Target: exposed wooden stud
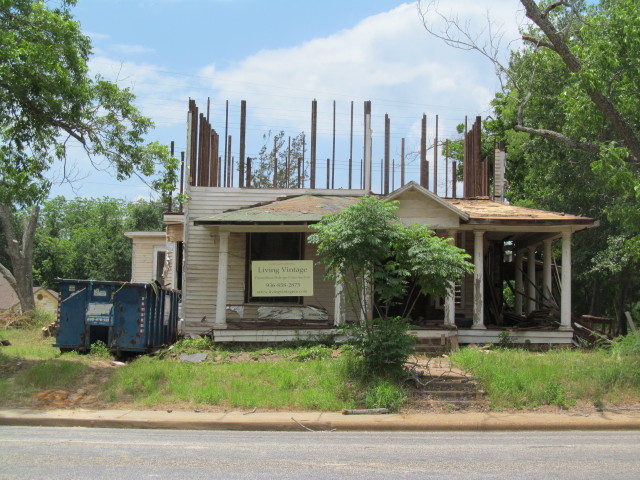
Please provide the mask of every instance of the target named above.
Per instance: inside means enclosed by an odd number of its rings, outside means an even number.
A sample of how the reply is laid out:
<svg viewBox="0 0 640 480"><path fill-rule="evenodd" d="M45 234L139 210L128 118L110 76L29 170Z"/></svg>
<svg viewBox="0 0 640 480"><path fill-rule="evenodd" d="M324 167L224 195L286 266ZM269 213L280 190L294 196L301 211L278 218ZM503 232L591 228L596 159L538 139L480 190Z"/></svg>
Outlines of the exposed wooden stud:
<svg viewBox="0 0 640 480"><path fill-rule="evenodd" d="M331 159L329 158L327 158L326 163L326 188L329 189L330 189L330 177L331 163Z"/></svg>
<svg viewBox="0 0 640 480"><path fill-rule="evenodd" d="M401 169L400 186L404 186L405 182L405 139L404 136L401 140Z"/></svg>
<svg viewBox="0 0 640 480"><path fill-rule="evenodd" d="M278 159L277 155L278 151L277 146L277 139L278 141L277 135L274 135L273 159L273 180L272 184L273 188L278 188L278 180L277 176L278 172Z"/></svg>
<svg viewBox="0 0 640 480"><path fill-rule="evenodd" d="M228 131L228 120L229 102L230 101L226 100L225 119L225 143L224 147L225 171L224 179L228 179L228 158L230 147L228 149L228 138L229 140ZM224 181L224 187L228 186L228 181Z"/></svg>
<svg viewBox="0 0 640 480"><path fill-rule="evenodd" d="M457 198L457 162L454 160L452 163L452 198Z"/></svg>
<svg viewBox="0 0 640 480"><path fill-rule="evenodd" d="M423 114L421 126L420 153L420 185L428 190L428 169L426 157L427 145L426 137L427 133L427 119L426 114Z"/></svg>
<svg viewBox="0 0 640 480"><path fill-rule="evenodd" d="M351 189L352 185L353 151L353 123L354 103L355 102L351 101L350 124L350 146L349 157L348 180L348 188Z"/></svg>
<svg viewBox="0 0 640 480"><path fill-rule="evenodd" d="M363 182L364 190L368 192L372 191L371 187L372 173L372 139L371 120L372 108L371 101L364 101L364 145L363 168Z"/></svg>
<svg viewBox="0 0 640 480"><path fill-rule="evenodd" d="M316 172L316 139L317 131L316 133L317 121L317 101L314 99L312 102L311 134L310 159L310 188L315 190Z"/></svg>
<svg viewBox="0 0 640 480"><path fill-rule="evenodd" d="M219 172L220 168L219 161L219 137L218 133L214 130L212 130L213 134L212 139L212 148L211 159L212 161L210 171L211 169L211 178L210 185L214 187L220 187L220 179Z"/></svg>
<svg viewBox="0 0 640 480"><path fill-rule="evenodd" d="M385 133L384 156L384 171L383 175L384 181L384 186L383 191L384 195L388 195L389 191L390 155L389 156L390 148L390 120L388 114L385 114Z"/></svg>
<svg viewBox="0 0 640 480"><path fill-rule="evenodd" d="M168 206L167 204L168 210L168 212L172 212L172 199L173 201L172 195L172 191L169 192ZM170 154L172 158L175 156L175 142L172 140L170 143Z"/></svg>
<svg viewBox="0 0 640 480"><path fill-rule="evenodd" d="M290 164L291 160L291 138L289 135L288 140L288 144L286 162L286 170L285 168L286 174L285 183L284 187L286 188L290 188L290 182L289 182L291 166Z"/></svg>
<svg viewBox="0 0 640 480"><path fill-rule="evenodd" d="M252 159L248 156L246 160L247 161L246 168L246 188L251 188L252 186L251 184L252 180L251 163Z"/></svg>
<svg viewBox="0 0 640 480"><path fill-rule="evenodd" d="M303 132L302 147L302 174L300 174L299 184L299 188L304 188L305 178L304 172L305 170L305 165L306 143L306 134L305 136Z"/></svg>
<svg viewBox="0 0 640 480"><path fill-rule="evenodd" d="M435 121L435 129L434 152L434 165L433 169L434 173L433 188L433 193L437 195L438 187L437 182L438 184L438 140L439 118L436 114Z"/></svg>
<svg viewBox="0 0 640 480"><path fill-rule="evenodd" d="M242 188L244 187L244 180L245 158L245 148L246 126L246 100L241 100L240 125L240 136L239 159L239 187Z"/></svg>
<svg viewBox="0 0 640 480"><path fill-rule="evenodd" d="M336 136L336 102L334 99L333 104L333 136L332 147L331 170L331 188L334 189L335 187L335 158Z"/></svg>
<svg viewBox="0 0 640 480"><path fill-rule="evenodd" d="M449 188L448 190L449 180L449 139L447 139L445 143L445 198L448 198L448 194Z"/></svg>
<svg viewBox="0 0 640 480"><path fill-rule="evenodd" d="M226 185L224 186L231 187L231 159L232 141L232 137L230 134L228 137L227 159L226 166Z"/></svg>
<svg viewBox="0 0 640 480"><path fill-rule="evenodd" d="M179 203L180 212L183 212L183 206L182 198L184 191L184 181L185 159L185 153L183 150L181 153L180 178L180 183L179 187L180 197L180 205Z"/></svg>

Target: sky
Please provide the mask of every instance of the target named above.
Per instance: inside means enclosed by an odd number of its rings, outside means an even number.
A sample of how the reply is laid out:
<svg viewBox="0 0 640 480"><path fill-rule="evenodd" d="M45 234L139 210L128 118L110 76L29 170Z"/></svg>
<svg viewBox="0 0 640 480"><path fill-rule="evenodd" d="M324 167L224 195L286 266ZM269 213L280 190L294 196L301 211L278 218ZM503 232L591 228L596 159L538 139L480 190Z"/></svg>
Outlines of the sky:
<svg viewBox="0 0 640 480"><path fill-rule="evenodd" d="M354 101L354 165L362 158L363 101L372 101L373 157L373 191L380 191L380 162L383 156L385 114L389 114L391 127L390 157L399 165L401 138L405 138L407 157L406 180L418 180L417 155L422 114L427 114L428 144L434 144L436 114L439 122L439 139L457 137L455 127L466 119L490 115L490 102L499 86L492 64L476 53L452 48L425 32L416 4L390 0L80 0L72 12L93 44L90 71L134 91L137 106L157 126L147 137L167 145L174 140L176 156L185 150L188 99L193 98L203 113L210 98L210 119L214 129L224 137L225 127L232 138L232 156L238 158L240 100L247 101L247 156L257 156L265 134L283 131L289 136L310 132L311 100L318 100L318 160L332 157L333 105L336 101L336 187L347 187L351 102ZM516 0L441 0L438 9L449 17L456 16L483 42L490 17L492 32L501 32L504 56L516 38L524 15ZM138 178L119 183L107 170L95 171L77 147L70 150L70 160L78 181L69 184L54 184L51 195L94 197L110 196L130 200L155 197L150 188ZM325 172L322 167L318 170L319 186L324 186ZM399 167L396 168L394 187L399 187ZM229 121L225 122L226 101L229 106ZM439 159L439 170L445 171L444 159ZM54 180L59 177L56 168L51 172ZM438 189L445 189L442 178Z"/></svg>

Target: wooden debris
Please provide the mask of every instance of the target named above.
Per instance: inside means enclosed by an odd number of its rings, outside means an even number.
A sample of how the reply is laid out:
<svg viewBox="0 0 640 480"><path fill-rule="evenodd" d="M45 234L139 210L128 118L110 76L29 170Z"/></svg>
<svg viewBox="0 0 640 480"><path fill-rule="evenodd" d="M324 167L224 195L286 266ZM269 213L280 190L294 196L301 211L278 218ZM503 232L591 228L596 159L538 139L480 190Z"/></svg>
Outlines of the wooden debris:
<svg viewBox="0 0 640 480"><path fill-rule="evenodd" d="M353 415L374 414L388 414L390 409L384 408L376 408L374 409L343 409L342 412L343 415Z"/></svg>

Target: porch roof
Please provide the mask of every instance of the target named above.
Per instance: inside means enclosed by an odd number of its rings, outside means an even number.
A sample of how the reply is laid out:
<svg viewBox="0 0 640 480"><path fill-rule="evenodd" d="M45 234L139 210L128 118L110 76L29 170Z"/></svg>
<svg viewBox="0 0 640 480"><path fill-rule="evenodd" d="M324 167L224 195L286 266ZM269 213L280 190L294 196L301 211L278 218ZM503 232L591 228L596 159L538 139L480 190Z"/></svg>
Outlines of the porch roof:
<svg viewBox="0 0 640 480"><path fill-rule="evenodd" d="M579 225L588 226L597 224L592 218L528 208L499 203L487 198L475 198L471 199L447 199L446 201L469 215L468 224L518 225L524 226L529 225Z"/></svg>
<svg viewBox="0 0 640 480"><path fill-rule="evenodd" d="M300 195L253 206L246 208L233 210L209 216L196 218L194 224L199 225L257 224L280 224L284 223L295 224L316 223L325 215L337 213L350 205L358 202L360 197L354 196L320 195Z"/></svg>

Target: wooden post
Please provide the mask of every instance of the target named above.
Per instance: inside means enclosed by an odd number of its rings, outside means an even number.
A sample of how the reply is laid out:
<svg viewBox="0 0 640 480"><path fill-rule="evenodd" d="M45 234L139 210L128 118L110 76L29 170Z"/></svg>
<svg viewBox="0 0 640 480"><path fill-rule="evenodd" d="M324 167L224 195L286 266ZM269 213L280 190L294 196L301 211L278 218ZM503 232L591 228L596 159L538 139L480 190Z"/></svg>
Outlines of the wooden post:
<svg viewBox="0 0 640 480"><path fill-rule="evenodd" d="M273 159L273 180L272 184L273 188L278 188L278 183L277 178L278 168L277 147L277 135L274 135Z"/></svg>
<svg viewBox="0 0 640 480"><path fill-rule="evenodd" d="M228 150L228 115L229 103L226 99L225 122L225 139L224 150L225 174L223 178L224 187L228 186L228 181L226 181L228 174L227 170L228 168L227 164L228 160Z"/></svg>
<svg viewBox="0 0 640 480"><path fill-rule="evenodd" d="M552 271L551 267L552 263L552 239L545 239L543 242L543 301L545 307L551 307L552 306Z"/></svg>
<svg viewBox="0 0 640 480"><path fill-rule="evenodd" d="M427 141L426 143L427 121L426 114L423 114L421 126L420 154L420 185L428 190L428 168L426 159Z"/></svg>
<svg viewBox="0 0 640 480"><path fill-rule="evenodd" d="M212 143L211 164L211 168L210 185L217 188L220 184L219 171L219 137L218 133L214 130L212 130Z"/></svg>
<svg viewBox="0 0 640 480"><path fill-rule="evenodd" d="M472 329L486 329L484 322L484 263L483 259L484 253L484 231L474 231L474 283L473 322Z"/></svg>
<svg viewBox="0 0 640 480"><path fill-rule="evenodd" d="M452 280L449 286L449 290L445 298L444 309L444 324L451 326L455 325L455 284ZM456 245L456 234L455 230L447 230L447 236L452 239L452 245Z"/></svg>
<svg viewBox="0 0 640 480"><path fill-rule="evenodd" d="M251 158L247 156L246 176L246 188L251 188L252 175L251 168Z"/></svg>
<svg viewBox="0 0 640 480"><path fill-rule="evenodd" d="M222 231L218 235L219 244L218 253L218 273L217 292L216 305L215 328L226 328L226 313L228 273L228 246L230 233Z"/></svg>
<svg viewBox="0 0 640 480"><path fill-rule="evenodd" d="M401 140L401 175L400 186L404 186L405 182L405 139L404 136Z"/></svg>
<svg viewBox="0 0 640 480"><path fill-rule="evenodd" d="M448 198L448 194L449 174L449 141L447 138L445 145L445 198Z"/></svg>
<svg viewBox="0 0 640 480"><path fill-rule="evenodd" d="M229 135L228 140L227 158L226 167L226 185L227 187L231 187L231 159L232 141L232 137L233 136Z"/></svg>
<svg viewBox="0 0 640 480"><path fill-rule="evenodd" d="M457 162L453 160L452 165L452 198L457 198Z"/></svg>
<svg viewBox="0 0 640 480"><path fill-rule="evenodd" d="M571 296L571 260L571 240L572 234L568 231L564 231L562 234L562 285L561 308L561 321L560 330L572 330L571 315L571 305L572 301Z"/></svg>
<svg viewBox="0 0 640 480"><path fill-rule="evenodd" d="M523 252L520 250L516 251L515 264L515 294L514 311L516 315L523 315L523 295L524 291L523 272Z"/></svg>
<svg viewBox="0 0 640 480"><path fill-rule="evenodd" d="M179 185L180 198L182 199L183 194L184 190L184 181L185 159L185 154L184 150L181 154L180 176L180 187ZM179 209L180 207L180 212L183 212L183 204L182 200L180 200Z"/></svg>
<svg viewBox="0 0 640 480"><path fill-rule="evenodd" d="M239 163L239 187L242 188L244 187L245 164L245 147L246 125L246 100L242 100L241 103L240 133L240 140Z"/></svg>
<svg viewBox="0 0 640 480"><path fill-rule="evenodd" d="M334 99L333 104L333 140L332 147L331 170L331 188L334 189L335 187L335 155L336 133L336 102Z"/></svg>
<svg viewBox="0 0 640 480"><path fill-rule="evenodd" d="M292 137L288 136L288 146L287 150L286 169L285 187L288 188L290 187L290 183L289 178L290 180L291 166L291 138Z"/></svg>
<svg viewBox="0 0 640 480"><path fill-rule="evenodd" d="M316 170L316 133L317 111L317 101L314 99L312 102L312 110L311 133L311 138L310 161L310 188L315 190Z"/></svg>
<svg viewBox="0 0 640 480"><path fill-rule="evenodd" d="M329 158L327 158L326 165L326 188L329 189L330 189L330 177L331 159Z"/></svg>
<svg viewBox="0 0 640 480"><path fill-rule="evenodd" d="M527 292L528 302L527 313L531 313L532 311L537 310L537 301L536 297L537 293L536 288L536 261L535 257L536 247L535 245L529 247L528 252L528 269L527 274L528 280L527 287L528 285Z"/></svg>
<svg viewBox="0 0 640 480"><path fill-rule="evenodd" d="M372 187L371 183L372 177L372 141L371 118L371 101L365 101L364 106L364 145L363 168L363 184L365 192L372 192Z"/></svg>
<svg viewBox="0 0 640 480"><path fill-rule="evenodd" d="M436 117L435 129L434 152L434 172L433 189L433 193L437 195L438 185L437 187L438 177L438 131L439 125L438 123L439 119L437 114Z"/></svg>
<svg viewBox="0 0 640 480"><path fill-rule="evenodd" d="M385 133L384 156L384 186L383 191L384 195L389 195L389 176L390 160L389 155L390 147L389 143L390 141L390 120L388 114L385 114Z"/></svg>
<svg viewBox="0 0 640 480"><path fill-rule="evenodd" d="M348 188L351 189L352 187L352 179L353 157L353 121L354 103L355 102L351 101L351 106L350 129L350 146L349 161L348 184Z"/></svg>

